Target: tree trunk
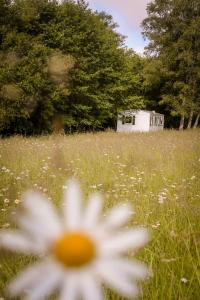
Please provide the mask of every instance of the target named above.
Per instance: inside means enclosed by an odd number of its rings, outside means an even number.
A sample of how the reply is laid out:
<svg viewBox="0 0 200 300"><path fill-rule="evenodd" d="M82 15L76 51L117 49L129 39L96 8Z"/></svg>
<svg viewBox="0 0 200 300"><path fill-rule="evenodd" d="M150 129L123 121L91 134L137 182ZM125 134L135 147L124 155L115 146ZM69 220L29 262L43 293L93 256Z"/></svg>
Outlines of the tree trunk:
<svg viewBox="0 0 200 300"><path fill-rule="evenodd" d="M192 125L193 116L193 112L191 109L188 122L187 129L190 129Z"/></svg>
<svg viewBox="0 0 200 300"><path fill-rule="evenodd" d="M194 124L193 127L194 129L197 128L200 116L200 113L198 113Z"/></svg>
<svg viewBox="0 0 200 300"><path fill-rule="evenodd" d="M184 122L185 118L184 114L182 114L181 117L180 121L179 130L183 130L184 126Z"/></svg>
<svg viewBox="0 0 200 300"><path fill-rule="evenodd" d="M117 131L117 117L114 117L114 130Z"/></svg>
<svg viewBox="0 0 200 300"><path fill-rule="evenodd" d="M116 107L115 112L115 114L113 119L114 123L114 130L117 131L117 127L118 115L118 110Z"/></svg>

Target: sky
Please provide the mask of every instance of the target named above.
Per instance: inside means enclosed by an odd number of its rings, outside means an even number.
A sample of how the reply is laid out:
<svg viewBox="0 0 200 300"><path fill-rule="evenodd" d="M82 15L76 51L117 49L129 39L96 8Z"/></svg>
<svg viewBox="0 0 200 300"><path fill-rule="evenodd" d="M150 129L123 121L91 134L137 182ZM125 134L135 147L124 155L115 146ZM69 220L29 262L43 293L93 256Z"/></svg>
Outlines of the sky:
<svg viewBox="0 0 200 300"><path fill-rule="evenodd" d="M125 44L130 48L132 48L138 53L142 54L145 46L148 43L144 41L141 33L142 29L140 27L142 20L147 16L146 11L146 4L151 0L88 0L89 6L92 10L102 11L102 10L113 16L114 20L120 27L116 30L127 37Z"/></svg>

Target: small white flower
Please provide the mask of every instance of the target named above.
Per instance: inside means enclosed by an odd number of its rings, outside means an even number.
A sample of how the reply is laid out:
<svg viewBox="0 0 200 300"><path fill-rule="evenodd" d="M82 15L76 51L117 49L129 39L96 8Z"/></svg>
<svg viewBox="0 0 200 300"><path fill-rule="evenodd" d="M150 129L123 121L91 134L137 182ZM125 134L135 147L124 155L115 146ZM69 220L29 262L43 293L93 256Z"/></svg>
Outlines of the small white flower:
<svg viewBox="0 0 200 300"><path fill-rule="evenodd" d="M164 258L160 260L163 261L161 262L168 263L173 262L177 260L176 258L172 258L168 259Z"/></svg>
<svg viewBox="0 0 200 300"><path fill-rule="evenodd" d="M158 197L158 202L159 204L163 204L165 199L167 199L162 195L160 194Z"/></svg>
<svg viewBox="0 0 200 300"><path fill-rule="evenodd" d="M14 202L15 204L19 204L21 201L19 199L15 199Z"/></svg>
<svg viewBox="0 0 200 300"><path fill-rule="evenodd" d="M187 283L188 281L188 279L187 279L183 277L182 279L181 277L181 282L183 283Z"/></svg>
<svg viewBox="0 0 200 300"><path fill-rule="evenodd" d="M90 186L92 189L96 189L98 187L96 185L92 185Z"/></svg>
<svg viewBox="0 0 200 300"><path fill-rule="evenodd" d="M72 180L68 182L68 187L64 192L63 216L59 219L55 209L49 201L39 194L31 192L27 193L23 202L24 209L17 219L19 229L14 231L8 230L2 230L0 233L0 247L40 256L40 261L24 270L9 286L10 296L16 296L25 295L27 300L35 300L44 299L57 290L59 290L59 300L75 300L80 298L84 300L99 300L103 299L103 295L101 284L105 283L125 297L132 297L137 295L138 291L135 280L144 279L148 274L147 268L141 263L125 258L124 255L128 251L138 249L146 244L148 237L147 231L143 228L129 229L122 229L132 214L132 211L129 205L119 205L110 210L104 218L101 214L102 204L101 197L97 194L93 194L85 208L82 207L79 186L76 181Z"/></svg>

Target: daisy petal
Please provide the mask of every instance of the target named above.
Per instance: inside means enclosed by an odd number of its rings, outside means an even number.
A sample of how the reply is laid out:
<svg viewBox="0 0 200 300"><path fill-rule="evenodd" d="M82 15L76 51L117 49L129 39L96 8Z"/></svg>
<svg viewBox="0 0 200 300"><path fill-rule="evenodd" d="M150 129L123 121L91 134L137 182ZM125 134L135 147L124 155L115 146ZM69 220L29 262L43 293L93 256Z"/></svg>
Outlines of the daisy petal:
<svg viewBox="0 0 200 300"><path fill-rule="evenodd" d="M78 183L76 180L72 179L73 180L68 181L67 186L67 190L65 191L64 200L64 221L67 228L68 229L75 229L80 226L81 208L81 201L80 188Z"/></svg>
<svg viewBox="0 0 200 300"><path fill-rule="evenodd" d="M55 225L54 222L50 222L53 220L49 220L47 224L46 219L43 219L31 216L26 215L19 215L18 220L18 226L28 234L32 237L32 238L37 244L39 243L44 250L45 251L52 242L53 241L58 238L59 235L61 235L61 232L58 234L55 233L58 232L54 225Z"/></svg>
<svg viewBox="0 0 200 300"><path fill-rule="evenodd" d="M125 258L110 258L107 260L103 260L103 264L104 263L106 268L111 268L111 267L116 270L114 271L119 274L124 274L123 277L131 277L135 279L145 279L149 274L149 272L146 266L143 264L139 262L131 260L129 260Z"/></svg>
<svg viewBox="0 0 200 300"><path fill-rule="evenodd" d="M126 297L134 297L138 294L138 290L135 284L133 283L125 277L123 277L123 274L116 272L116 269L111 266L106 265L101 262L97 266L97 275L100 276L101 280L109 286L117 291L117 292Z"/></svg>
<svg viewBox="0 0 200 300"><path fill-rule="evenodd" d="M31 287L31 292L29 293L27 293L27 295L25 298L25 300L39 300L44 299L50 295L51 293L55 291L55 290L59 285L62 279L62 271L61 273L59 269L55 269L51 271L53 272L48 272L48 276L47 274L44 274L43 278L41 278L41 273L38 278L37 283L32 286Z"/></svg>
<svg viewBox="0 0 200 300"><path fill-rule="evenodd" d="M102 200L100 194L96 193L94 194L93 194L89 200L88 204L85 210L83 218L83 227L88 228L90 228L96 225L100 216L100 215L102 208Z"/></svg>
<svg viewBox="0 0 200 300"><path fill-rule="evenodd" d="M78 298L79 292L79 279L76 275L72 274L68 274L70 275L67 275L63 282L60 295L59 300L76 300Z"/></svg>
<svg viewBox="0 0 200 300"><path fill-rule="evenodd" d="M112 209L106 218L104 222L106 228L111 229L116 229L120 227L125 224L133 213L133 211L130 205L126 204L127 205L121 204Z"/></svg>
<svg viewBox="0 0 200 300"><path fill-rule="evenodd" d="M53 205L40 194L38 193L33 192L29 192L25 194L23 204L24 208L27 210L28 214L26 214L26 218L27 222L25 222L25 220L20 221L21 218L18 218L18 221L19 225L30 233L32 233L30 229L32 227L34 228L33 231L35 230L37 235L43 232L44 233L46 234L48 238L53 239L58 236L62 232L61 228L61 224L59 221L58 216L55 210Z"/></svg>
<svg viewBox="0 0 200 300"><path fill-rule="evenodd" d="M138 228L138 229L129 230L120 232L121 233L117 234L109 239L102 241L101 245L100 246L100 252L103 256L114 255L115 255L126 252L132 249L134 250L143 246L147 243L148 239L148 235L147 230L146 230L142 228Z"/></svg>
<svg viewBox="0 0 200 300"><path fill-rule="evenodd" d="M40 254L43 249L37 244L33 243L34 242L30 240L28 236L25 235L18 231L12 231L6 230L8 231L2 231L0 234L0 247L10 250L18 252L19 251L26 254L29 253L36 254Z"/></svg>
<svg viewBox="0 0 200 300"><path fill-rule="evenodd" d="M100 283L98 280L98 278L94 278L93 274L89 273L86 273L81 276L79 284L80 284L80 289L81 295L83 300L103 300L103 296L102 291L100 284Z"/></svg>
<svg viewBox="0 0 200 300"><path fill-rule="evenodd" d="M43 282L44 278L46 278L48 273L49 274L54 273L56 269L57 265L49 258L46 259L36 264L27 268L23 271L19 275L13 282L11 282L8 288L9 292L11 296L17 296L24 292L25 289L29 288L33 285L37 283L39 281Z"/></svg>

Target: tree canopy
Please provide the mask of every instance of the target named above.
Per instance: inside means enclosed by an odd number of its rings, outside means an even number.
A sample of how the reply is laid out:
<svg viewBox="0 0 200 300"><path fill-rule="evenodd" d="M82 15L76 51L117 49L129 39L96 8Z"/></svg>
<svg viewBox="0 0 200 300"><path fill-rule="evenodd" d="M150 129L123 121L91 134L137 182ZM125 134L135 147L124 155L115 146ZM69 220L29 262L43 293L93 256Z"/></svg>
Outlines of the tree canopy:
<svg viewBox="0 0 200 300"><path fill-rule="evenodd" d="M199 0L154 0L147 5L147 17L142 24L144 37L150 42L146 49L145 56L140 56L125 46L125 37L117 32L117 25L111 16L104 12L92 11L84 0L75 1L71 0L60 1L50 0L0 0L0 135L19 134L38 134L63 131L67 132L95 130L103 130L109 127L116 128L117 115L120 111L130 109L149 109L165 114L165 127L171 127L188 128L197 126L200 118L200 5Z"/></svg>
<svg viewBox="0 0 200 300"><path fill-rule="evenodd" d="M155 88L155 85L159 87L160 95L159 103L166 106L173 116L181 116L179 129L183 129L185 118L188 118L188 127L191 127L193 113L199 118L200 106L200 56L199 52L200 46L200 0L156 0L147 5L148 16L143 22L144 36L148 38L150 42L147 48L147 53L150 57L150 65L153 61L152 68L149 64L149 72L147 72L146 84L150 89ZM156 64L159 68L159 71L156 70Z"/></svg>
<svg viewBox="0 0 200 300"><path fill-rule="evenodd" d="M101 129L115 126L118 111L127 108L142 108L144 104L144 99L142 95L142 60L134 51L128 50L124 46L124 37L116 32L116 25L111 16L103 12L99 13L91 11L85 1L79 1L75 2L70 0L61 2L44 0L0 0L0 116L0 134L7 134L17 133L26 134L37 134L49 132L63 128L67 132L76 130L80 131Z"/></svg>

